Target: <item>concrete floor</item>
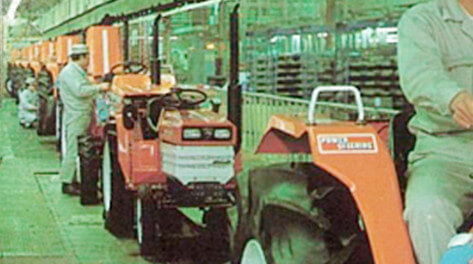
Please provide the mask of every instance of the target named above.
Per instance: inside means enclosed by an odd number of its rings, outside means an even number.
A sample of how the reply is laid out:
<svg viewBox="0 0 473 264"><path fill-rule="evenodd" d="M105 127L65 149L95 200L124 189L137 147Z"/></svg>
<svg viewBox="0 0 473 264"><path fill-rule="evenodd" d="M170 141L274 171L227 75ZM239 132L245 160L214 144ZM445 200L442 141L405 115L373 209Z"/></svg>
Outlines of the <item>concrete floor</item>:
<svg viewBox="0 0 473 264"><path fill-rule="evenodd" d="M26 130L20 127L16 115L16 106L12 100L5 100L0 112L0 264L93 264L150 263L139 256L139 250L136 240L120 240L112 236L103 228L102 207L96 206L84 207L80 205L77 197L71 197L63 195L60 190L59 165L59 158L55 148L53 138L37 138L35 130Z"/></svg>

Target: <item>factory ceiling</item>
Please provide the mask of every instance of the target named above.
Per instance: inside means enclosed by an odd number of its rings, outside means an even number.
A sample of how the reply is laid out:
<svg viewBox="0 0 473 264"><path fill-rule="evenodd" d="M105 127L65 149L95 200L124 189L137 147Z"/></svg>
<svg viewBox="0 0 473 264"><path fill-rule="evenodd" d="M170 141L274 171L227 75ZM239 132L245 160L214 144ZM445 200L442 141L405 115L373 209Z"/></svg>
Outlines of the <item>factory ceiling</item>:
<svg viewBox="0 0 473 264"><path fill-rule="evenodd" d="M409 7L420 2L424 2L429 0L224 0L228 2L240 2L242 7L241 13L245 26L251 30L266 29L264 28L292 27L300 25L332 25L337 22L352 23L374 19L395 20ZM122 10L135 9L139 6L165 4L175 0L142 0L138 2L130 0L23 0L20 5L16 16L25 18L34 24L37 32L49 32L53 35L84 27L87 21L94 23L101 20L105 13L113 13L117 10ZM103 7L85 16L78 18L79 15L95 7L90 3L106 3ZM4 13L12 0L3 0ZM66 21L67 25L58 27Z"/></svg>
<svg viewBox="0 0 473 264"><path fill-rule="evenodd" d="M51 8L62 0L22 0L17 11L17 17L21 17L26 18L30 20L34 20L38 18ZM6 14L12 0L3 0L3 9L1 13Z"/></svg>

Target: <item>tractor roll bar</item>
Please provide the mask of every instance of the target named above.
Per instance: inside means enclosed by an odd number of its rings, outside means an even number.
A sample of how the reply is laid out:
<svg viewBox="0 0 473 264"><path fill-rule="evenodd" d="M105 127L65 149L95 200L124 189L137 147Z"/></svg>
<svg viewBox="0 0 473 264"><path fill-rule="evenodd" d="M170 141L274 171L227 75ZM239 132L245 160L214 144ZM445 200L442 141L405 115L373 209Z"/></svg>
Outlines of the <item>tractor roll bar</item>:
<svg viewBox="0 0 473 264"><path fill-rule="evenodd" d="M308 115L309 123L312 125L316 123L314 115L318 100L318 97L321 92L351 92L354 94L357 106L358 114L358 122L364 122L364 108L360 92L356 87L352 86L321 86L316 88L315 88L312 94Z"/></svg>

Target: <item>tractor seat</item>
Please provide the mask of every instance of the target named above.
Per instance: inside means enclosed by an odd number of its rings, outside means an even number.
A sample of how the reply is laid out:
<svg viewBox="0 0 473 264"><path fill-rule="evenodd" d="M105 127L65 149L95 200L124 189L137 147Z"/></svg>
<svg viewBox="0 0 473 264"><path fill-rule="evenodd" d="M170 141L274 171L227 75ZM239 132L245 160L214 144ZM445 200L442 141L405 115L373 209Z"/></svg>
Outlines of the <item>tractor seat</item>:
<svg viewBox="0 0 473 264"><path fill-rule="evenodd" d="M151 83L151 79L149 76L141 74L124 74L122 75L118 75L114 77L112 84L112 91L122 96L129 95L134 95L147 94L152 87Z"/></svg>
<svg viewBox="0 0 473 264"><path fill-rule="evenodd" d="M391 137L393 145L392 153L402 193L404 194L406 189L407 181L405 174L407 170L408 162L408 155L413 149L416 141L415 136L410 133L408 129L408 123L415 113L413 109L409 109L400 113L395 116L391 123Z"/></svg>

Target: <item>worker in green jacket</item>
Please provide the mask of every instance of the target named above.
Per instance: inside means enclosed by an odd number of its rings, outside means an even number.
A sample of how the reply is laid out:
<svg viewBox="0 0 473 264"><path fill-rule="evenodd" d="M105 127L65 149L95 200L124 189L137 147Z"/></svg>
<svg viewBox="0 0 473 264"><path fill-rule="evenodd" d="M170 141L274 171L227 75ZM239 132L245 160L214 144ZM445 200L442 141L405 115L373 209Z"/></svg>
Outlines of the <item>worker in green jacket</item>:
<svg viewBox="0 0 473 264"><path fill-rule="evenodd" d="M101 91L106 91L110 88L108 84L94 85L88 80L86 71L89 63L88 47L84 44L77 44L72 46L69 63L61 71L58 77L57 83L60 94L60 98L64 106L62 121L63 138L65 142L65 155L63 156L61 172L62 186L62 192L73 195L79 195L79 189L76 168L76 162L78 155L78 151L77 140L78 136L85 134L91 121L94 97Z"/></svg>
<svg viewBox="0 0 473 264"><path fill-rule="evenodd" d="M409 127L416 137L416 146L409 156L408 180L405 215L412 241L419 263L424 264L438 264L442 254L446 249L449 241L473 209L473 33L473 0L434 0L418 5L406 12L399 23L398 61L402 88L407 98L415 107L416 113L409 123Z"/></svg>

